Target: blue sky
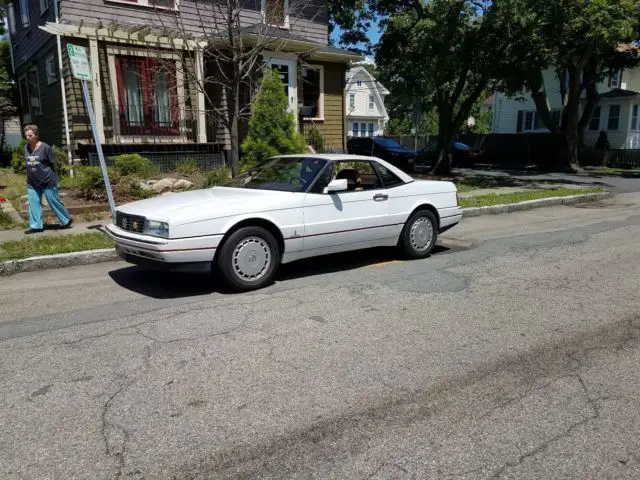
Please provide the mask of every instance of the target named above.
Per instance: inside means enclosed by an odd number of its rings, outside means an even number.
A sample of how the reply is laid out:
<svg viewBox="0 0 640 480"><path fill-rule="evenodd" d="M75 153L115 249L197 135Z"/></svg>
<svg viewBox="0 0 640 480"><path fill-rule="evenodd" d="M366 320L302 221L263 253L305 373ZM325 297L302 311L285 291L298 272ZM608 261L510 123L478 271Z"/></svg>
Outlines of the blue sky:
<svg viewBox="0 0 640 480"><path fill-rule="evenodd" d="M372 27L366 32L372 45L377 44L380 38L380 32L379 27L377 22L373 22ZM337 27L332 34L332 40L337 40L341 33L341 30Z"/></svg>

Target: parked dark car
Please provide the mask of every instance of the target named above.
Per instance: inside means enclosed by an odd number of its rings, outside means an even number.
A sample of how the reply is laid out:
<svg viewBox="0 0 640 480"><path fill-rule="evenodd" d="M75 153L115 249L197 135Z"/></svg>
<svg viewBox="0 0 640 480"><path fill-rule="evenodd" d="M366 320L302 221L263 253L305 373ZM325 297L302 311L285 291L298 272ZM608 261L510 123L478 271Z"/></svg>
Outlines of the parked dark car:
<svg viewBox="0 0 640 480"><path fill-rule="evenodd" d="M347 145L347 153L352 154L378 157L407 172L412 172L416 162L420 163L419 157L414 150L410 149L387 137L375 136L377 137L353 137L348 140Z"/></svg>
<svg viewBox="0 0 640 480"><path fill-rule="evenodd" d="M461 142L453 142L451 147L452 161L452 167L471 167L478 161L481 156L481 152L473 149L467 145ZM438 144L437 141L431 143L424 148L418 151L418 156L428 165L433 165L437 160L437 148Z"/></svg>

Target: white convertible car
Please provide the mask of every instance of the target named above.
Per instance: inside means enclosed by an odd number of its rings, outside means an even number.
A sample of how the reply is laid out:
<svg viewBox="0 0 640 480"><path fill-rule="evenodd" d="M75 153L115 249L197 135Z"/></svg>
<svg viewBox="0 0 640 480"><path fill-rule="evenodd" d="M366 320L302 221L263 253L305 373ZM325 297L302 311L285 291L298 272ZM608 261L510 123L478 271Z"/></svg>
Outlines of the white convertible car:
<svg viewBox="0 0 640 480"><path fill-rule="evenodd" d="M438 234L458 224L462 217L455 185L449 182L416 180L381 159L351 155L304 154L274 157L223 186L156 197L119 206L112 224L106 225L106 231L114 241L119 255L128 262L144 266L181 270L204 269L217 271L234 290L245 291L260 288L271 282L279 265L307 257L381 246L398 246L409 258L425 258L432 252Z"/></svg>

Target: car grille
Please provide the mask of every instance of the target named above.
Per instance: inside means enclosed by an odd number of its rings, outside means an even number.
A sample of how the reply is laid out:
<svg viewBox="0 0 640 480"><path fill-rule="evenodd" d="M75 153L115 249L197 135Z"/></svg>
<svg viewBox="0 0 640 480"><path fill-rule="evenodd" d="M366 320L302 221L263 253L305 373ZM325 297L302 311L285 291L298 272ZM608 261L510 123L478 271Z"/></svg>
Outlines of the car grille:
<svg viewBox="0 0 640 480"><path fill-rule="evenodd" d="M138 216L126 214L116 211L116 226L126 231L142 234L144 230L145 221L145 217Z"/></svg>

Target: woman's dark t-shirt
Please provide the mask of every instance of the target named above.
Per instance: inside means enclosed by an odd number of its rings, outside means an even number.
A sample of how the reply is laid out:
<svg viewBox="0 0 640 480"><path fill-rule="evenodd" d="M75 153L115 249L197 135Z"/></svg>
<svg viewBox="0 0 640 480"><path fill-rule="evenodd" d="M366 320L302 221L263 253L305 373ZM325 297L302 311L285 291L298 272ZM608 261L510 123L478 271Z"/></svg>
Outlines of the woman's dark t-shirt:
<svg viewBox="0 0 640 480"><path fill-rule="evenodd" d="M26 164L27 178L27 184L32 187L41 189L48 188L56 188L59 180L58 176L54 169L54 160L52 148L44 142L40 142L40 144L36 149L32 151L30 144L25 145L24 154Z"/></svg>

